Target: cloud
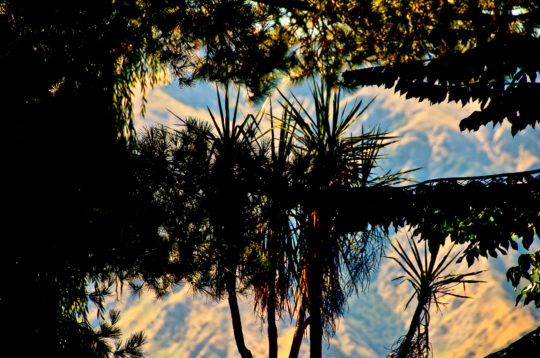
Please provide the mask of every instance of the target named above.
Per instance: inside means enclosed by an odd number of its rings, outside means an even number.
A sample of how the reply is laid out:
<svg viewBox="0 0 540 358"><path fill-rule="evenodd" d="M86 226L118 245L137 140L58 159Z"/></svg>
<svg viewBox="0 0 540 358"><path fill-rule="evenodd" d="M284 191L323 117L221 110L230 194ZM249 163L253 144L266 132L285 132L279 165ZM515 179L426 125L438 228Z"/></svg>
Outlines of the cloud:
<svg viewBox="0 0 540 358"><path fill-rule="evenodd" d="M160 87L151 90L146 96L147 103L146 106L146 113L144 117L138 112L136 117L135 126L138 133L142 133L145 128L158 125L164 125L172 128L176 128L181 123L177 116L183 119L191 117L198 118L204 120L210 120L209 112L205 109L199 108L194 108L175 99L169 95ZM142 95L135 97L134 107L137 111L142 106Z"/></svg>
<svg viewBox="0 0 540 358"><path fill-rule="evenodd" d="M523 171L531 169L540 167L540 158L538 154L539 153L535 154L530 151L526 150L522 144L519 148L519 154L517 166L517 171Z"/></svg>

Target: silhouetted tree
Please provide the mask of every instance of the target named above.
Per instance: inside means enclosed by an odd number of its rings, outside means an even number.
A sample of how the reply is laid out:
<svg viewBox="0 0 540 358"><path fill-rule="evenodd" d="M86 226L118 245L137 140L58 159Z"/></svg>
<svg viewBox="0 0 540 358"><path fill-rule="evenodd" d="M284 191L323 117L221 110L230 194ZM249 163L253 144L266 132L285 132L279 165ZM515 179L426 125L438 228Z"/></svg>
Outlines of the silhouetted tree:
<svg viewBox="0 0 540 358"><path fill-rule="evenodd" d="M310 353L312 357L321 357L323 330L333 335L335 319L342 315L347 296L357 290L357 285L368 279L370 273L374 270L383 251L382 233L376 226L366 226L362 230L351 232L344 231L337 223L339 209L333 199L334 193L347 191L352 188L384 185L400 181L399 174L388 174L374 177L373 170L378 166L379 150L391 142L392 137L378 131L364 132L357 136L347 136L350 127L365 110L358 101L349 110L340 108L340 93L324 81L320 84L314 84L312 91L315 112L310 113L295 97L292 101L285 99L284 109L291 117L296 126L295 137L299 149L293 167L293 189L306 195L301 201L295 215L298 234L298 257L300 268L297 279L301 298L300 309L305 305L310 316Z"/></svg>
<svg viewBox="0 0 540 358"><path fill-rule="evenodd" d="M183 84L199 78L246 83L254 97L269 90L280 69L296 80L317 72L334 81L345 68L375 63L389 66L363 71L364 80L355 75L344 76L347 85L393 83L410 95L438 102L447 99L465 102L479 98L485 108L462 123L464 128L474 129L491 121L498 123L507 117L512 123L513 133L538 122L531 105L537 96L537 63L522 49L533 50L538 47L538 5L534 2L425 1L421 2L263 1L87 1L74 3L6 0L0 2L0 26L3 36L0 54L0 67L4 70L2 108L15 119L6 121L7 144L10 149L6 169L9 175L7 206L11 208L8 219L12 227L1 257L2 272L14 272L0 293L2 312L10 313L18 331L39 338L55 356L66 349L54 336L67 334L60 321L80 322L87 301L86 282L128 277L138 272L149 278L162 270L141 258L168 253L168 243L157 224L164 221L150 192L140 186L131 159L134 130L132 119L132 87L139 81L144 87L155 83L162 66L170 66ZM539 260L529 254L509 276L514 284L522 276L535 281ZM538 284L525 294L525 301L538 300ZM463 67L458 75L451 69ZM374 79L369 72L383 76Z"/></svg>
<svg viewBox="0 0 540 358"><path fill-rule="evenodd" d="M154 157L157 168L150 185L156 194L156 200L170 216L161 227L165 236L174 243L171 257L181 271L174 271L176 266L169 266L155 282L159 292L164 292L173 281L187 280L195 287L219 299L226 293L229 303L238 350L244 358L251 355L244 342L236 295L239 290L254 289L256 303L266 315L269 333L269 350L272 357L277 355L277 317L286 306L296 318L297 327L290 354L291 358L298 355L302 337L309 321L311 328L312 355L320 355L323 330L333 335L334 320L342 314L346 299L375 269L383 248L381 233L374 227L367 227L359 232L348 233L336 225L337 208L332 202L332 194L356 187L382 186L401 181L399 175L389 174L373 176L372 170L377 166L378 151L390 142L391 137L376 131L346 138L347 131L363 111L360 103L355 103L349 111L341 111L339 103L339 93L323 85L314 87L315 112L313 117L299 101L292 102L285 98L282 115L278 118L270 114L271 129L267 136L257 140L256 131L264 114L263 108L256 116L248 115L242 120L237 119L238 98L234 108L230 108L227 89L224 101L219 100L220 114L219 120L211 113L213 127L182 119L184 127L181 131L171 131L165 128L150 131L139 144L140 155L148 157L150 166ZM191 273L181 269L181 265L191 267ZM276 124L279 132L278 138L274 134Z"/></svg>
<svg viewBox="0 0 540 358"><path fill-rule="evenodd" d="M259 151L264 157L259 187L262 198L259 211L260 219L260 235L257 236L260 254L263 258L263 264L259 271L254 275L252 283L255 295L255 307L259 309L261 316L266 318L268 326L269 357L278 358L278 334L277 321L282 315L283 311L288 310L292 316L296 310L294 299L294 279L296 275L296 237L291 221L295 204L294 197L290 196L292 182L291 173L291 166L294 153L294 146L293 125L290 121L290 116L284 111L280 117L275 117L270 102L270 111L265 117L270 123L269 133L264 131L260 125L258 130L263 138L257 141ZM266 110L266 103L261 106L260 113Z"/></svg>
<svg viewBox="0 0 540 358"><path fill-rule="evenodd" d="M0 31L2 35L0 59L4 89L0 100L4 113L6 146L9 150L4 167L8 180L5 203L10 209L6 221L11 222L0 256L0 271L9 274L0 293L0 312L11 328L4 338L14 346L52 356L85 356L93 351L88 349L92 337L87 315L88 282L114 280L130 274L147 249L140 246L141 239L158 239L153 213L133 174L132 157L127 145L133 132L131 96L133 85L142 78L149 84L155 79L159 66L154 57L157 43L152 39L153 25L143 21L145 11L137 1L112 2L108 1L52 2L7 0L0 2Z"/></svg>
<svg viewBox="0 0 540 358"><path fill-rule="evenodd" d="M141 155L147 157L148 163L152 166L152 156L158 163L156 170L149 166L149 172L158 205L163 205L168 216L161 227L163 235L173 243L172 250L161 271L143 278L161 293L170 288L171 284L187 281L196 289L207 293L219 300L226 295L230 308L234 334L238 350L242 357L251 357L251 353L245 345L236 293L242 292L249 283L250 276L257 272L259 263L256 239L259 225L258 208L259 161L253 146L255 138L255 119L251 116L238 120L238 96L233 107L230 107L228 89L226 87L223 103L218 95L220 115L217 119L211 111L213 126L191 119L183 121L184 128L177 132L166 128L152 130L142 139L139 149Z"/></svg>
<svg viewBox="0 0 540 358"><path fill-rule="evenodd" d="M407 334L398 341L398 346L394 351L397 357L428 357L431 350L429 337L430 309L431 305L435 304L438 311L444 303L441 299L445 296L452 296L460 298L469 298L466 296L455 293L456 286L468 283L478 283L483 281L474 280L468 277L479 275L480 271L457 274L452 271L447 273L448 268L456 261L459 253L451 256L454 245L438 260L439 247L434 252L428 253L427 244L424 244L424 249L422 254L416 243L408 237L408 245L412 254L408 254L399 241L395 241L397 245L391 244L398 257L388 257L399 265L405 273L393 280L410 283L414 291L404 307L406 308L416 296L417 305L412 317Z"/></svg>

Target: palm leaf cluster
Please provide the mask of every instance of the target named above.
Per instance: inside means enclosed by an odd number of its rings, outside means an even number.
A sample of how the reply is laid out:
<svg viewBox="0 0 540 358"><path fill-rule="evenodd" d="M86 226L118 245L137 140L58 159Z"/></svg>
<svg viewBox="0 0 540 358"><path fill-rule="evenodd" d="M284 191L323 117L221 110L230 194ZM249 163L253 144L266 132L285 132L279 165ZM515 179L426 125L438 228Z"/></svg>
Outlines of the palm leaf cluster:
<svg viewBox="0 0 540 358"><path fill-rule="evenodd" d="M352 188L386 184L384 180L389 180L390 175L375 176L373 171L377 168L380 149L391 143L394 138L379 130L363 131L357 136L349 135L353 125L366 109L359 100L348 109L341 107L340 92L323 83L312 87L313 110L308 109L295 95L291 101L282 95L284 110L296 125L293 135L295 139L294 185L299 187L298 192L305 192L307 197L297 208L295 218L298 228L298 236L300 276L299 285L302 297L307 302L311 321L311 343L318 347L311 347L312 354L320 351L320 337L325 333L328 337L334 333L336 318L342 315L347 297L358 289L357 284L367 280L371 271L376 267L383 250L382 232L376 228L367 228L363 231L350 233L340 229L338 222L340 212L333 200L333 193L342 192ZM392 178L398 178L397 172Z"/></svg>
<svg viewBox="0 0 540 358"><path fill-rule="evenodd" d="M211 125L192 119L182 119L182 129L160 128L150 130L139 144L140 155L160 165L148 174L155 189L155 199L168 215L162 226L162 234L171 243L171 250L159 275L159 267L152 268L144 279L160 292L165 292L172 284L186 281L219 300L226 295L230 307L237 346L242 357L252 356L244 342L236 295L251 290L254 294L256 309L268 323L270 357L277 357L277 321L285 311L297 321L297 329L291 348L291 357L297 356L304 333L310 325L312 356L320 355L323 332L328 336L333 334L336 320L343 312L347 297L358 290L358 285L366 282L383 253L385 232L374 227L351 233L340 228L339 220L340 211L332 199L333 194L357 187L392 184L400 181L403 173L374 173L378 168L379 151L395 139L378 129L349 136L353 125L367 108L357 101L350 109L341 108L340 92L325 84L314 84L312 90L313 110L308 109L294 94L291 99L282 94L280 111L262 109L239 120L239 94L233 106L229 102L229 92L226 88L223 101L218 94L219 116L210 111ZM263 130L262 119L270 122L270 130Z"/></svg>
<svg viewBox="0 0 540 358"><path fill-rule="evenodd" d="M461 253L452 254L456 245L452 245L441 257L438 247L430 253L425 240L422 253L413 239L408 238L409 252L397 241L391 245L398 257L388 257L397 263L405 273L395 278L399 283L407 282L412 286L413 292L405 305L406 309L415 297L417 301L417 305L410 324L408 333L397 342L396 356L401 358L410 357L428 357L431 349L429 338L430 308L433 303L439 311L445 303L441 299L447 296L451 296L459 298L469 298L467 296L456 293L456 289L460 285L483 282L472 278L483 271L478 271L462 273L447 272Z"/></svg>

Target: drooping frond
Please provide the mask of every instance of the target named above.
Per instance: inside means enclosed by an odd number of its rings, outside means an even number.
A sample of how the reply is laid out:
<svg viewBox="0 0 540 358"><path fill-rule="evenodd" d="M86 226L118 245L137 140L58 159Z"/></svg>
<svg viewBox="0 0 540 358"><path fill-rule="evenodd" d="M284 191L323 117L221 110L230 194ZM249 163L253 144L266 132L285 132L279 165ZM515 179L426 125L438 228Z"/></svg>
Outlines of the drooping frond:
<svg viewBox="0 0 540 358"><path fill-rule="evenodd" d="M396 343L397 347L394 351L398 358L427 357L431 349L429 341L429 324L431 304L435 304L438 311L444 303L441 299L446 296L451 296L459 298L468 298L467 296L455 293L457 286L467 284L484 282L470 278L482 273L482 271L463 273L446 272L456 261L461 252L452 255L455 245L453 245L441 256L438 248L430 253L425 240L422 252L415 241L407 236L408 251L397 240L391 245L398 257L391 256L387 257L399 265L405 274L395 278L399 283L407 282L413 287L413 293L405 304L406 309L413 299L417 298L417 306L409 327L409 332Z"/></svg>

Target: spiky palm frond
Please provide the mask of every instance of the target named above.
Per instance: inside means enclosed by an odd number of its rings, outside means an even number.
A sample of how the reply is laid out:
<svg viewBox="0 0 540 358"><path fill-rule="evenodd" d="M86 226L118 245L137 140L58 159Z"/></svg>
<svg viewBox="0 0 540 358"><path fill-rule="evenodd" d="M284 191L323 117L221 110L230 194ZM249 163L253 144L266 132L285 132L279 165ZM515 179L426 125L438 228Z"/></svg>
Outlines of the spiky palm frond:
<svg viewBox="0 0 540 358"><path fill-rule="evenodd" d="M291 186L290 169L293 152L293 137L290 129L295 126L284 111L279 118L275 116L270 102L270 110L267 116L270 122L270 129L264 132L258 124L257 127L259 132L258 141L266 140L265 145L259 145L259 150L263 149L264 161L263 169L264 173L260 183L264 197L260 209L260 229L262 233L260 247L265 258L266 266L266 275L260 283L254 287L256 295L256 308L260 308L261 315L266 310L269 299L274 299L278 315L289 304L292 293L292 283L296 268L294 264L296 255L293 230L290 222L292 208L291 199L289 195ZM266 101L255 117L261 118ZM293 311L289 307L289 312Z"/></svg>
<svg viewBox="0 0 540 358"><path fill-rule="evenodd" d="M430 351L429 334L430 308L432 304L436 305L437 310L441 310L441 305L447 304L440 299L446 296L451 296L459 298L470 298L455 292L458 286L468 284L484 282L472 278L484 271L477 271L465 273L457 273L451 272L447 273L447 269L453 264L461 253L458 252L452 255L456 245L451 246L441 257L439 248L430 253L425 240L422 254L413 238L407 237L410 255L398 240L391 245L398 257L387 257L399 265L405 274L392 279L400 283L407 282L413 287L413 293L404 305L406 309L413 299L417 298L417 306L410 324L408 333L398 343L398 347L395 351L398 358L413 357L427 357Z"/></svg>
<svg viewBox="0 0 540 358"><path fill-rule="evenodd" d="M381 149L394 142L395 138L377 128L370 131L362 129L360 134L355 135L351 133L353 126L370 105L358 100L349 106L342 103L340 90L323 83L314 83L311 88L312 106L307 106L292 94L288 98L281 92L282 119L277 121L278 127L288 135L294 153L291 177L295 185L295 194L307 196L295 210L294 220L297 226L297 298L311 299L307 295L317 295L321 298L320 307L307 308L312 316L311 327L323 324L328 337L334 330L334 322L342 313L347 297L358 289L358 284L364 284L382 256L384 246L382 238L385 234L372 227L357 233L344 233L337 224L338 210L332 207L331 201L332 193L354 188L393 183L400 175L393 177L373 174L378 167ZM320 289L318 293L310 292L309 286L319 286L319 283L310 283L309 275L319 275ZM317 311L321 311L321 320L312 317ZM320 269L312 269L316 264Z"/></svg>
<svg viewBox="0 0 540 358"><path fill-rule="evenodd" d="M406 274L395 278L393 280L410 283L414 290L412 295L407 302L405 308L407 308L413 298L419 296L422 292L429 297L429 301L435 303L440 310L441 298L445 296L452 296L462 298L469 298L468 296L460 295L454 292L458 285L470 283L478 283L483 281L468 278L478 275L484 271L479 271L457 274L454 273L444 274L450 265L454 264L461 252L458 252L451 256L455 246L453 244L439 260L439 252L429 254L426 241L424 243L424 250L422 255L414 239L408 238L409 247L411 251L410 257L399 241L390 244L399 257L387 257L394 261L404 270Z"/></svg>
<svg viewBox="0 0 540 358"><path fill-rule="evenodd" d="M313 110L291 93L291 100L281 93L283 111L289 115L296 126L292 134L296 141L296 148L305 155L311 156L312 160L311 167L316 170L316 175L320 177L320 182L324 185L351 187L394 184L404 181L403 175L411 171L389 172L374 176L375 171L378 167L378 161L382 158L380 150L396 141L397 137L389 135L378 127L367 131L362 125L360 135L351 135L352 127L372 103L373 99L364 105L362 100L357 100L349 107L341 104L341 91L330 87L323 82L319 84L313 81L311 91L313 102Z"/></svg>

